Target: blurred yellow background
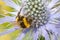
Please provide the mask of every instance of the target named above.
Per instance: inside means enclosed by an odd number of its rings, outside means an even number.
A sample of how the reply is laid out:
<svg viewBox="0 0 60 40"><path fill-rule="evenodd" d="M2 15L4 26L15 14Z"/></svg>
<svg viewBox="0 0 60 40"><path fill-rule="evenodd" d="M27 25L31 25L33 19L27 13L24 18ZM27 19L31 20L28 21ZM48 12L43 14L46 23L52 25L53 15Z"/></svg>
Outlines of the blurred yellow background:
<svg viewBox="0 0 60 40"><path fill-rule="evenodd" d="M0 40L11 40L11 39L10 35L6 34L7 35L0 36Z"/></svg>

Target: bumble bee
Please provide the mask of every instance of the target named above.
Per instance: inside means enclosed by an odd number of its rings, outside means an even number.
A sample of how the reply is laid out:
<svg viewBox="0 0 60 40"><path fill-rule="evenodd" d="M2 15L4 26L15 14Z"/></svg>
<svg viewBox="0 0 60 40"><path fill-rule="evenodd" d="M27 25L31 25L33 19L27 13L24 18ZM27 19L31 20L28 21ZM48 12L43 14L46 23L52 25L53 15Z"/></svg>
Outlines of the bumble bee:
<svg viewBox="0 0 60 40"><path fill-rule="evenodd" d="M30 28L33 20L34 19L30 17L26 17L19 14L21 13L21 8L16 17L16 21L19 27L20 26L22 28Z"/></svg>

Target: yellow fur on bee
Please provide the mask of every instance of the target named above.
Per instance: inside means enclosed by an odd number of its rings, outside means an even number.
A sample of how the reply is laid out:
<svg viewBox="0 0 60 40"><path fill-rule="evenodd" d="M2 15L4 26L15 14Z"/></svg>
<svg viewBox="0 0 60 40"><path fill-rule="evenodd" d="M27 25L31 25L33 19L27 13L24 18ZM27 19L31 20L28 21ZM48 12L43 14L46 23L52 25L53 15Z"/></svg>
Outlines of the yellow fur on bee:
<svg viewBox="0 0 60 40"><path fill-rule="evenodd" d="M28 27L29 29L30 25L27 21L26 18L23 18L23 21L27 29Z"/></svg>
<svg viewBox="0 0 60 40"><path fill-rule="evenodd" d="M17 22L19 18L17 16L16 21Z"/></svg>

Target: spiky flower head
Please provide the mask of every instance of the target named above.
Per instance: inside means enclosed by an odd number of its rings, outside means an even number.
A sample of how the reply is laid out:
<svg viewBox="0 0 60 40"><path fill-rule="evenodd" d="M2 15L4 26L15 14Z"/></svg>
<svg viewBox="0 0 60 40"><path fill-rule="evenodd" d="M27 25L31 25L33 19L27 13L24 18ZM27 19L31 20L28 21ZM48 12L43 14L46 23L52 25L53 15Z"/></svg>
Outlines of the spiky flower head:
<svg viewBox="0 0 60 40"><path fill-rule="evenodd" d="M26 13L26 17L30 17L34 18L34 19L33 23L34 27L38 27L44 25L48 22L49 14L47 11L46 5L43 5L45 4L41 1L43 0L27 0L25 5L24 8L24 9Z"/></svg>
<svg viewBox="0 0 60 40"><path fill-rule="evenodd" d="M58 40L57 38L58 38L58 33L57 34L56 25L57 27L60 27L59 25L60 25L60 11L59 11L60 9L59 10L60 6L59 7L56 6L57 4L55 4L59 2L60 5L60 1L57 0L51 0L51 2L50 3L48 2L49 0L43 0L43 1L40 0L26 0L25 2L24 0L21 0L24 1L22 4L22 5L25 5L22 7L23 9L21 12L24 12L20 14L24 14L25 17L31 17L31 18L34 18L34 20L32 24L32 27L34 23L34 27L39 27L40 26L43 26L39 28L29 29L29 28L28 29L23 29L23 31L21 31L21 33L19 33L19 35L17 36L16 40ZM4 34L13 33L14 31L19 30L20 31L20 27L14 27L11 29L10 30L7 30L2 33L0 33L0 36ZM7 4L7 1L10 1L8 0L6 1ZM37 25L35 26L35 24ZM43 1L45 1L43 2ZM48 5L46 6L46 5ZM44 2L45 2L45 3ZM55 6L54 5L55 5ZM14 6L15 7L15 6ZM49 8L49 9L48 9ZM48 10L47 9L48 9ZM15 36L14 36L15 37Z"/></svg>

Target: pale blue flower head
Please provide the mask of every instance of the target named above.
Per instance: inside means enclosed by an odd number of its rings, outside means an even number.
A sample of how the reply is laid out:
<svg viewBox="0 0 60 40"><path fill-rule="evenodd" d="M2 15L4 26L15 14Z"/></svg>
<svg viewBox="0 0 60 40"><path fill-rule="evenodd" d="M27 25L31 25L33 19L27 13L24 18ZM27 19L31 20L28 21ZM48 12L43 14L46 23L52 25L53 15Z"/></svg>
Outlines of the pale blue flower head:
<svg viewBox="0 0 60 40"><path fill-rule="evenodd" d="M55 5L59 0L54 1L56 0L51 0L51 2L48 1L50 0L22 0L22 5L24 5L23 10L22 9L23 14L27 13L27 14L26 17L30 16L35 18L34 23L33 21L34 27L29 30L29 31L27 29L27 34L30 30L32 30L31 34L28 35L32 35L29 37L33 37L33 40L36 40L40 37L38 36L42 36L41 35L45 37L45 40L58 40L57 37L58 33L56 29L56 25L59 24L59 20L58 20L60 15L59 12L56 12L60 9L56 7L55 6ZM24 32L21 33L23 34L26 34L26 31ZM19 38L20 40L21 35ZM28 13L26 12L30 12ZM54 7L55 7L55 8L54 9ZM24 35L22 35L22 36L23 36Z"/></svg>
<svg viewBox="0 0 60 40"><path fill-rule="evenodd" d="M33 22L32 21L31 28L23 29L23 31L21 32L21 34L19 34L19 36L16 38L16 40L39 40L39 37L43 36L45 40L58 40L58 32L57 32L57 27L59 27L59 24L60 24L60 13L59 10L60 10L60 6L55 6L58 5L60 1L59 0L52 0L50 1L50 0L22 0L21 6L18 6L18 9L15 7L19 12L20 8L22 8L21 15L24 15L25 17L28 17L29 16L34 18ZM18 30L22 28L17 28L17 27L16 28L12 28ZM17 29L16 28L17 28ZM14 31L14 30L13 31ZM27 36L26 36L27 35ZM26 39L25 39L26 38Z"/></svg>

